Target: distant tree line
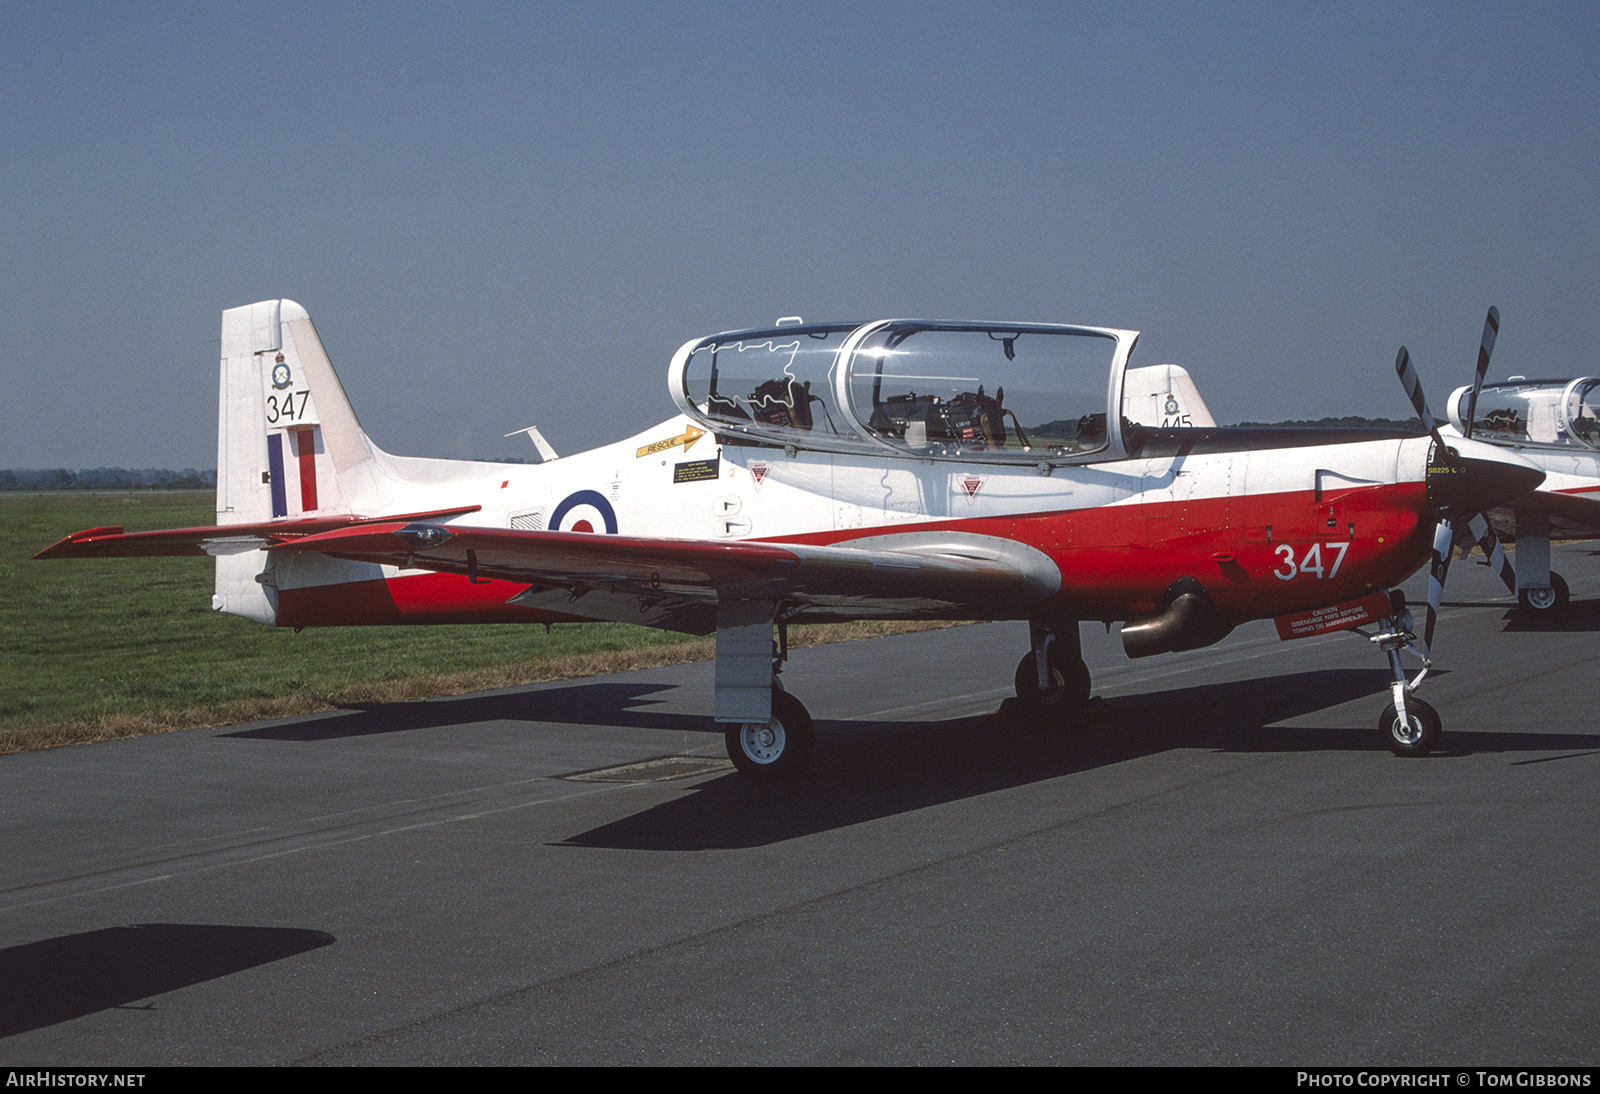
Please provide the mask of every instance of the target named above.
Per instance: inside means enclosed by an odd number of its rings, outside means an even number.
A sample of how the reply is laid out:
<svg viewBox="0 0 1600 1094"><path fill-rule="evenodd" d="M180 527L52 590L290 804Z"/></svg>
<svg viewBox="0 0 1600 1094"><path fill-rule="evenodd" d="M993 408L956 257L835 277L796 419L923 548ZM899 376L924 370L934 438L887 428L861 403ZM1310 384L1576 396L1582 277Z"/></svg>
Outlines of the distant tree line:
<svg viewBox="0 0 1600 1094"><path fill-rule="evenodd" d="M187 468L180 471L168 469L127 469L119 467L103 467L91 469L0 469L0 491L70 490L207 489L216 486L216 471Z"/></svg>
<svg viewBox="0 0 1600 1094"><path fill-rule="evenodd" d="M1401 420L1382 418L1370 418L1355 416L1337 417L1327 417L1316 420L1290 420L1275 422L1259 422L1249 421L1237 423L1239 428L1361 428L1421 434L1425 432L1418 417Z"/></svg>

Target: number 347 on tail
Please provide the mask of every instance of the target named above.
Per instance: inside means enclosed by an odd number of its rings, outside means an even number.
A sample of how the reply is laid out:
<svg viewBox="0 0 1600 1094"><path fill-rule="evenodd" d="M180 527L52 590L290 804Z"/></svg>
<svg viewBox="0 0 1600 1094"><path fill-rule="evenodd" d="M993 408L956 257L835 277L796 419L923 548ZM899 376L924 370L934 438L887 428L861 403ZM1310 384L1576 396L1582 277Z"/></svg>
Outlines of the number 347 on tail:
<svg viewBox="0 0 1600 1094"><path fill-rule="evenodd" d="M1175 366L1132 367L1135 331L1053 324L897 320L828 324L793 321L690 340L672 356L667 379L679 416L633 438L567 457L526 465L400 457L381 451L361 428L306 310L277 299L223 312L217 524L169 531L84 530L40 552L39 558L206 554L216 558L214 608L280 627L609 619L716 636L715 714L735 766L754 779L794 778L810 759L815 735L807 709L779 685L789 623L870 619L1018 620L1028 625L1015 683L1021 707L1038 717L1071 717L1091 694L1078 636L1082 621L1121 622L1126 653L1138 657L1211 645L1242 622L1273 617L1286 637L1370 624L1393 669L1392 702L1380 720L1389 747L1402 755L1431 751L1441 727L1400 662L1403 650L1428 658L1395 587L1429 560L1435 523L1492 508L1536 488L1543 475L1515 454L1470 440L1351 430L1216 429L1186 374Z"/></svg>

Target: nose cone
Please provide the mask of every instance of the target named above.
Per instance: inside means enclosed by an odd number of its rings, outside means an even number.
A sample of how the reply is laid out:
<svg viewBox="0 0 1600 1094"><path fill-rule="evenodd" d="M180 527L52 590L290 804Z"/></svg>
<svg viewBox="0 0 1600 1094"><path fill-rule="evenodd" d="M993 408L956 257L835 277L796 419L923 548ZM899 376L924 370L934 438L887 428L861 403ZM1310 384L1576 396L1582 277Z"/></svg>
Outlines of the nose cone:
<svg viewBox="0 0 1600 1094"><path fill-rule="evenodd" d="M1514 500L1536 489L1544 481L1545 473L1526 459L1505 449L1479 442L1451 438L1447 458L1441 458L1437 444L1430 447L1427 471L1427 498L1432 513L1440 520L1452 520L1473 515Z"/></svg>

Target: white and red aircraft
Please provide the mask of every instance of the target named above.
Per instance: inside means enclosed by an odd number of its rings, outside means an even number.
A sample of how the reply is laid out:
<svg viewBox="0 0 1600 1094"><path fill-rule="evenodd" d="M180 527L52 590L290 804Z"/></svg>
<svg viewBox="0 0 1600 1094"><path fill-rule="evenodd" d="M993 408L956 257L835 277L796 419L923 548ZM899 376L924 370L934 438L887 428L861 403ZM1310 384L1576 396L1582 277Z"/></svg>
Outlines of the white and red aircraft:
<svg viewBox="0 0 1600 1094"><path fill-rule="evenodd" d="M1547 474L1541 488L1469 522L1472 534L1523 609L1539 615L1559 613L1569 603L1569 588L1560 574L1550 571L1551 540L1591 539L1600 534L1600 378L1531 379L1513 377L1503 383L1457 388L1446 405L1453 433L1514 451ZM1506 562L1498 542L1501 535L1515 539L1514 566Z"/></svg>
<svg viewBox="0 0 1600 1094"><path fill-rule="evenodd" d="M681 415L629 440L533 466L421 459L383 453L360 428L306 310L284 299L223 312L217 526L153 533L94 528L68 537L36 557L208 554L216 558L214 609L285 627L601 619L716 635L715 713L736 767L754 778L792 778L807 763L815 740L807 710L778 684L788 623L869 618L1027 620L1032 641L1015 674L1019 699L1039 711L1074 711L1090 694L1078 623L1121 621L1125 651L1136 657L1209 645L1244 621L1275 617L1285 638L1375 622L1395 677L1380 729L1396 754L1426 754L1439 740L1439 716L1411 693L1429 670L1396 586L1428 560L1434 523L1499 505L1538 486L1542 474L1514 454L1465 439L1444 452L1435 438L1367 432L1162 427L1210 419L1181 369L1129 370L1135 331L1060 325L893 320L819 325L793 321L689 341L671 359L668 385ZM1411 648L1425 667L1409 682L1399 658Z"/></svg>
<svg viewBox="0 0 1600 1094"><path fill-rule="evenodd" d="M1519 377L1485 387L1484 382L1500 325L1498 309L1488 308L1473 383L1454 390L1448 402L1448 424L1435 420L1403 347L1395 364L1420 419L1441 446L1453 443L1445 438L1476 439L1516 453L1546 475L1541 487L1490 511L1441 521L1435 540L1424 647L1430 641L1442 588L1454 547L1481 546L1487 562L1525 610L1538 615L1560 613L1571 596L1564 578L1550 570L1551 539L1585 539L1600 534L1600 379L1585 377L1534 381ZM1516 543L1514 564L1506 558L1500 536L1511 536Z"/></svg>

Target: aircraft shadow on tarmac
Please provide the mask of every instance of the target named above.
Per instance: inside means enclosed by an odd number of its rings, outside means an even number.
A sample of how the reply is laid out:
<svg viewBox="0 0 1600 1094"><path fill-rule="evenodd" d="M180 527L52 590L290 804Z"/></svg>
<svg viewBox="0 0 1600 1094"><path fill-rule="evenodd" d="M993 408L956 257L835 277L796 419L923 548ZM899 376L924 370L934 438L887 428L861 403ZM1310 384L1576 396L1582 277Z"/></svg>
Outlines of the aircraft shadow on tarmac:
<svg viewBox="0 0 1600 1094"><path fill-rule="evenodd" d="M218 736L285 741L315 741L419 730L493 721L609 726L637 729L675 731L709 731L710 725L703 716L648 709L661 701L651 696L675 690L674 685L651 682L607 681L448 698L352 706L334 714L280 720L251 728L225 732Z"/></svg>
<svg viewBox="0 0 1600 1094"><path fill-rule="evenodd" d="M1020 720L972 717L929 723L818 722L817 753L807 773L791 784L757 784L732 774L699 783L677 798L561 841L562 845L619 849L698 850L760 846L1093 769L1178 748L1236 752L1368 752L1374 763L1426 763L1474 752L1564 751L1600 749L1600 734L1449 731L1432 759L1402 760L1389 755L1380 741L1370 699L1385 692L1390 679L1385 669L1323 670L1160 691L1120 698L1075 724L1056 727ZM1327 727L1287 727L1274 724L1355 701L1361 714L1330 714Z"/></svg>
<svg viewBox="0 0 1600 1094"><path fill-rule="evenodd" d="M60 1023L320 948L336 941L333 935L311 929L178 924L138 924L69 935L0 950L0 982L8 987L0 996L0 1038Z"/></svg>
<svg viewBox="0 0 1600 1094"><path fill-rule="evenodd" d="M1504 608L1504 633L1519 632L1600 632L1600 600L1573 600L1558 614L1539 616L1523 610L1512 600L1500 597L1487 600L1449 600L1441 602L1441 608ZM1414 615L1420 620L1423 604L1411 604Z"/></svg>
<svg viewBox="0 0 1600 1094"><path fill-rule="evenodd" d="M670 850L758 846L1185 747L1244 752L1371 752L1374 762L1403 762L1388 756L1379 739L1369 701L1389 687L1388 671L1373 667L1328 669L1140 693L1097 704L1083 719L1060 726L1000 717L968 717L928 723L819 720L817 754L805 776L791 784L757 784L731 773L693 785L689 792L638 814L562 841L577 846ZM549 732L540 726L598 726L672 732L675 738L659 752L641 751L640 760L680 747L685 730L711 738L709 721L702 715L652 710L675 685L647 681L609 680L446 699L380 704L325 716L285 720L221 734L232 737L304 742L440 728L482 722L525 723L527 733ZM1432 760L1479 751L1559 751L1600 747L1600 735L1491 732L1451 729ZM1330 714L1327 727L1286 727L1277 724L1356 701L1358 714Z"/></svg>
<svg viewBox="0 0 1600 1094"><path fill-rule="evenodd" d="M1535 616L1519 609L1510 611L1507 616L1506 632L1600 632L1600 600L1577 601L1573 600L1559 613L1548 618Z"/></svg>

